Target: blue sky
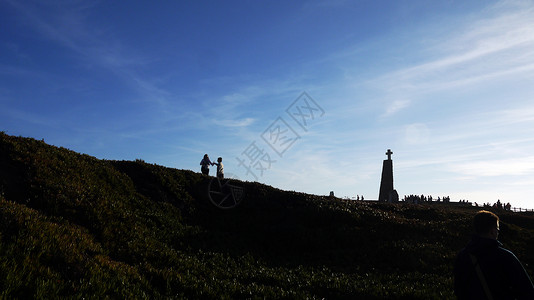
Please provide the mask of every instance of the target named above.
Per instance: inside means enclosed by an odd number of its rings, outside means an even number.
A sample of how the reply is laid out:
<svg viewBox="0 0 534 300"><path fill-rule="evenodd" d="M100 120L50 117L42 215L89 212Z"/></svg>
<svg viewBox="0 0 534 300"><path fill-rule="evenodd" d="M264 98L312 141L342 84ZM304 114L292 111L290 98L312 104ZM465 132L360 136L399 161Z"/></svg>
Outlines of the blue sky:
<svg viewBox="0 0 534 300"><path fill-rule="evenodd" d="M511 202L513 206L534 208L534 1L110 1L34 1L0 0L0 129L10 134L32 137L102 159L142 160L170 167L199 171L199 162L205 152L213 159L222 156L227 174L245 180L261 182L283 189L323 195L335 190L336 196L378 198L382 161L388 148L393 150L395 188L401 194L449 195L453 201L464 199L480 203Z"/></svg>

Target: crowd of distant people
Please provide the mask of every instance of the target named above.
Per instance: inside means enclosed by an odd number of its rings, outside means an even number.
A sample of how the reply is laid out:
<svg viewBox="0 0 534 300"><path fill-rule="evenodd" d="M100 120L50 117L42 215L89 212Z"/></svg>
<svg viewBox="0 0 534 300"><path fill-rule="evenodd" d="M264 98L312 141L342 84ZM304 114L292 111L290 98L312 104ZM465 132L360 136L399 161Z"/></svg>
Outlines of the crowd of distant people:
<svg viewBox="0 0 534 300"><path fill-rule="evenodd" d="M511 205L509 202L505 204L501 203L501 202L499 199L497 202L493 204L489 203L489 202L482 205L483 207L488 208L494 208L507 210L511 210ZM474 205L477 207L479 206L475 201Z"/></svg>
<svg viewBox="0 0 534 300"><path fill-rule="evenodd" d="M403 201L408 203L417 204L432 202L442 202L446 203L450 202L450 196L446 196L434 198L430 195L427 196L423 195L405 195Z"/></svg>
<svg viewBox="0 0 534 300"><path fill-rule="evenodd" d="M434 198L433 196L429 195L428 196L422 195L415 195L405 195L402 201L407 203L416 204L420 204L433 202L450 203L450 196L446 196ZM512 206L509 202L505 204L499 200L492 204L488 202L481 205L475 202L473 204L475 207L494 208L496 209L511 210ZM458 203L467 205L471 205L472 203L467 200L461 200Z"/></svg>

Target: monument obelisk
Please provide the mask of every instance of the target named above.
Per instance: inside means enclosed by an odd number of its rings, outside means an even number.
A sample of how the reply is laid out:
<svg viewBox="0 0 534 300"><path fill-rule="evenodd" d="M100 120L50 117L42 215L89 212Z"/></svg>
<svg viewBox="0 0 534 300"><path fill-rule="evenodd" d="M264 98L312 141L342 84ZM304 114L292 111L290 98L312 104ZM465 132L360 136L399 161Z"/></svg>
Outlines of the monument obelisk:
<svg viewBox="0 0 534 300"><path fill-rule="evenodd" d="M389 148L386 153L388 159L383 161L383 165L379 196L378 201L381 202L387 202L391 200L389 198L391 193L393 193L394 189L393 184L393 166L391 156L394 153Z"/></svg>

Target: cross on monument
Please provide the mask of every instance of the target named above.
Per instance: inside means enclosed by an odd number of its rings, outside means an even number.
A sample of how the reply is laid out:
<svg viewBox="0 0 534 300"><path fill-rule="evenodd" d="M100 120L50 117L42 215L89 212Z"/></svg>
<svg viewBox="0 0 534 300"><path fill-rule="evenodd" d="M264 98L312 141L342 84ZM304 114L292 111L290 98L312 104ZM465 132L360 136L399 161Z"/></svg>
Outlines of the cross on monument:
<svg viewBox="0 0 534 300"><path fill-rule="evenodd" d="M388 155L388 160L391 160L391 156L393 153L389 148L386 153L387 157Z"/></svg>

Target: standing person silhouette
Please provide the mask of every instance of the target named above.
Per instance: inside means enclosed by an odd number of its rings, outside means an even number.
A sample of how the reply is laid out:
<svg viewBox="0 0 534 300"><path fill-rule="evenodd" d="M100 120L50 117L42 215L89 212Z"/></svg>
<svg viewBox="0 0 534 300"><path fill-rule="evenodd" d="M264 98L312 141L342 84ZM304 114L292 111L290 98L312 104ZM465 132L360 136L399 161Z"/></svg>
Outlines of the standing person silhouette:
<svg viewBox="0 0 534 300"><path fill-rule="evenodd" d="M488 211L479 211L474 218L475 235L465 248L461 250L456 259L454 267L454 290L458 299L534 299L534 287L527 273L518 259L512 252L502 247L501 243L497 240L499 232L499 217L493 213Z"/></svg>
<svg viewBox="0 0 534 300"><path fill-rule="evenodd" d="M219 157L216 163L212 163L217 166L217 178L221 179L220 180L224 179L224 167L222 161L222 157Z"/></svg>
<svg viewBox="0 0 534 300"><path fill-rule="evenodd" d="M202 160L200 161L201 169L202 174L207 175L209 175L209 166L214 164L210 161L208 154L205 154Z"/></svg>

